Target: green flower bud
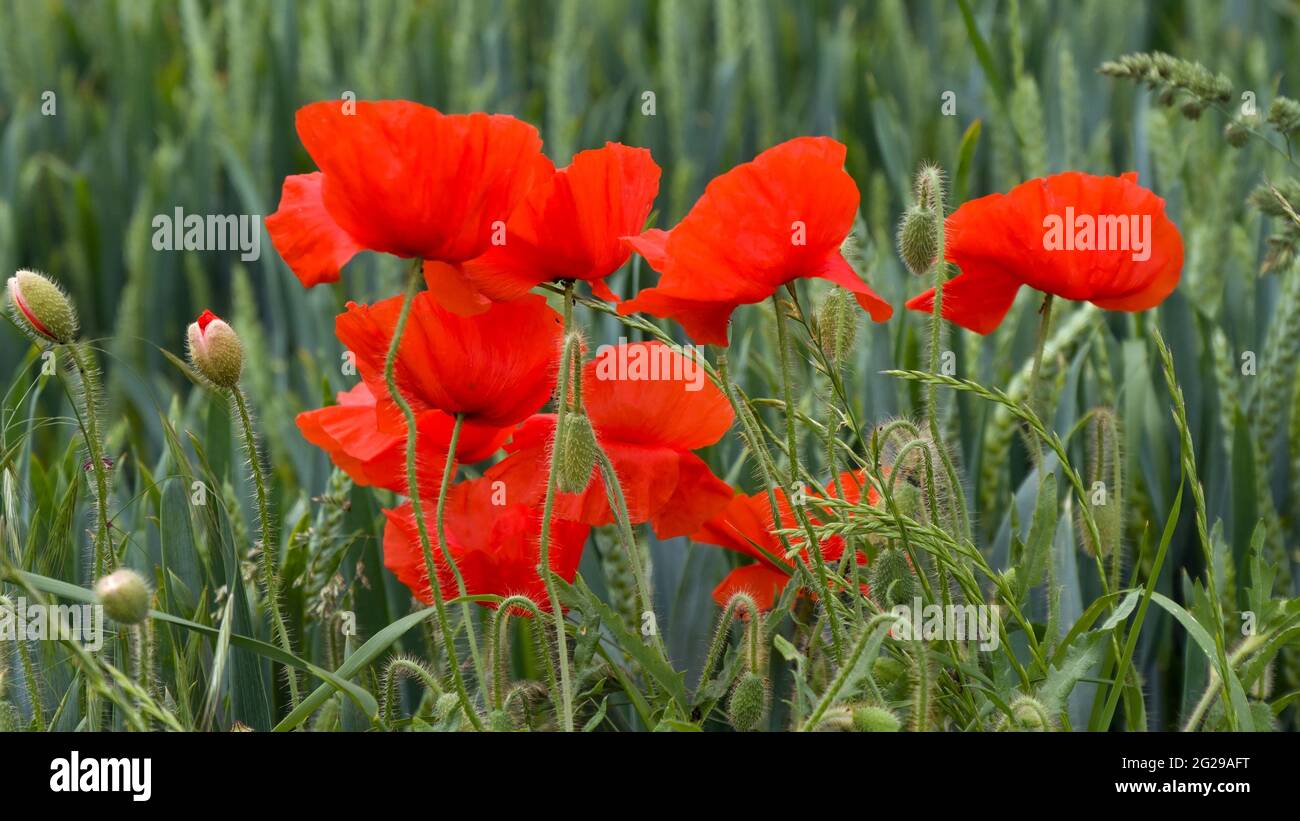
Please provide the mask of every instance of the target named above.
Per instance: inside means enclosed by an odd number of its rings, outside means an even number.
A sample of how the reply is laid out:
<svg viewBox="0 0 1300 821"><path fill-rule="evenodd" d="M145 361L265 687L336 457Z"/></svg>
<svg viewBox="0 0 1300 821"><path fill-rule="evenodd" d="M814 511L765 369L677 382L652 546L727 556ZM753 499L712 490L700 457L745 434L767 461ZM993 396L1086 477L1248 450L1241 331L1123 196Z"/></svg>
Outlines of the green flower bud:
<svg viewBox="0 0 1300 821"><path fill-rule="evenodd" d="M578 493L584 490L591 478L596 461L598 444L589 418L583 412L573 411L566 415L562 429L557 433L555 470L558 490L567 493Z"/></svg>
<svg viewBox="0 0 1300 821"><path fill-rule="evenodd" d="M940 227L938 216L934 211L914 205L907 210L900 224L897 240L900 257L910 272L920 277L928 272L938 252L937 232Z"/></svg>
<svg viewBox="0 0 1300 821"><path fill-rule="evenodd" d="M97 580L94 589L95 593L106 614L115 621L125 624L139 624L147 617L152 597L151 591L143 578L134 570L123 568Z"/></svg>
<svg viewBox="0 0 1300 821"><path fill-rule="evenodd" d="M1080 520L1080 531L1084 549L1089 555L1107 557L1121 541L1123 532L1122 459L1117 419L1111 409L1102 407L1095 410L1088 424L1086 441L1087 458L1085 475L1089 508L1098 529L1100 543L1095 545L1089 528Z"/></svg>
<svg viewBox="0 0 1300 821"><path fill-rule="evenodd" d="M20 269L14 276L8 279L8 289L13 312L18 324L34 336L59 344L68 344L76 340L78 329L78 318L70 300L54 282L35 272Z"/></svg>
<svg viewBox="0 0 1300 821"><path fill-rule="evenodd" d="M817 325L819 342L828 359L834 363L841 363L848 359L855 347L858 325L858 306L851 293L844 288L836 287L827 294L817 315Z"/></svg>
<svg viewBox="0 0 1300 821"><path fill-rule="evenodd" d="M770 692L767 681L752 671L744 674L737 682L732 691L728 706L728 715L733 728L740 732L748 732L757 730L767 717L770 698Z"/></svg>
<svg viewBox="0 0 1300 821"><path fill-rule="evenodd" d="M890 546L881 550L871 562L869 583L872 595L884 610L900 605L910 606L916 594L917 586L916 580L906 554L901 548Z"/></svg>
<svg viewBox="0 0 1300 821"><path fill-rule="evenodd" d="M917 206L922 209L934 212L941 210L944 196L944 175L941 167L931 163L926 163L921 166L914 179L914 196Z"/></svg>
<svg viewBox="0 0 1300 821"><path fill-rule="evenodd" d="M1244 122L1239 119L1234 119L1225 125L1223 134L1225 139L1231 147L1240 148L1244 146L1250 138L1250 134Z"/></svg>
<svg viewBox="0 0 1300 821"><path fill-rule="evenodd" d="M1020 696L1009 704L1011 716L1003 718L997 729L1003 732L1047 732L1052 730L1052 721L1044 705L1034 698L1027 696Z"/></svg>
<svg viewBox="0 0 1300 821"><path fill-rule="evenodd" d="M898 732L901 727L901 721L898 716L888 709L883 707L870 705L863 705L855 708L852 714L854 730L858 732Z"/></svg>
<svg viewBox="0 0 1300 821"><path fill-rule="evenodd" d="M190 361L199 374L214 386L221 389L232 389L237 388L242 371L243 349L238 336L230 326L209 310L205 310L195 323L190 324L187 331Z"/></svg>
<svg viewBox="0 0 1300 821"><path fill-rule="evenodd" d="M445 721L460 708L459 697L454 693L445 693L438 697L434 707L434 718L439 722Z"/></svg>

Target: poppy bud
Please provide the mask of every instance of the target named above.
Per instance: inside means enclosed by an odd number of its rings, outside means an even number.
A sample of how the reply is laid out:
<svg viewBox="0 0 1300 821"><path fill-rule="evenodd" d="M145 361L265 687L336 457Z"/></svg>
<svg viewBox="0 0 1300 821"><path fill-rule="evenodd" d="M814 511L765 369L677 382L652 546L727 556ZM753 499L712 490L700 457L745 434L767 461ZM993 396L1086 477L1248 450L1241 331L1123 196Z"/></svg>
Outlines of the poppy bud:
<svg viewBox="0 0 1300 821"><path fill-rule="evenodd" d="M899 254L908 270L915 275L920 276L927 273L937 254L937 231L940 223L935 211L917 206L908 208L900 225L897 238Z"/></svg>
<svg viewBox="0 0 1300 821"><path fill-rule="evenodd" d="M445 693L438 697L435 703L433 714L435 719L439 722L445 721L455 712L459 709L459 697L454 693Z"/></svg>
<svg viewBox="0 0 1300 821"><path fill-rule="evenodd" d="M55 283L40 274L25 270L20 270L8 280L8 288L13 311L19 325L35 335L58 344L67 344L73 342L77 336L78 324L76 313L69 299Z"/></svg>
<svg viewBox="0 0 1300 821"><path fill-rule="evenodd" d="M898 716L887 708L871 705L863 705L855 708L852 714L854 730L858 732L898 732L901 727L901 722Z"/></svg>
<svg viewBox="0 0 1300 821"><path fill-rule="evenodd" d="M1230 121L1225 125L1223 134L1225 139L1231 147L1240 148L1244 146L1249 140L1250 134L1245 124L1239 119L1235 119Z"/></svg>
<svg viewBox="0 0 1300 821"><path fill-rule="evenodd" d="M97 580L94 589L95 593L106 614L115 621L125 624L136 624L141 622L147 617L152 595L144 579L134 570L123 568Z"/></svg>
<svg viewBox="0 0 1300 821"><path fill-rule="evenodd" d="M218 388L231 389L237 387L242 370L243 348L238 336L230 326L209 310L205 310L195 323L191 323L188 329L189 355L192 364L204 378Z"/></svg>
<svg viewBox="0 0 1300 821"><path fill-rule="evenodd" d="M918 207L925 210L936 212L942 209L944 194L944 181L943 170L937 165L927 163L921 166L916 175L914 182L914 196Z"/></svg>
<svg viewBox="0 0 1300 821"><path fill-rule="evenodd" d="M1117 419L1111 409L1096 408L1087 427L1086 445L1087 449L1086 476L1089 509L1097 527L1100 544L1094 544L1089 527L1080 522L1084 550L1090 555L1106 557L1121 540L1123 529L1122 460Z"/></svg>
<svg viewBox="0 0 1300 821"><path fill-rule="evenodd" d="M906 555L900 547L886 547L878 553L871 564L870 577L870 590L882 608L910 605L916 593L916 581Z"/></svg>
<svg viewBox="0 0 1300 821"><path fill-rule="evenodd" d="M583 412L573 411L566 415L562 429L558 432L555 445L557 449L555 467L557 474L557 489L566 493L578 493L586 489L596 462L597 443L590 420Z"/></svg>
<svg viewBox="0 0 1300 821"><path fill-rule="evenodd" d="M1051 731L1052 727L1051 719L1044 705L1034 698L1027 696L1020 696L1009 705L1010 717L1005 717L996 729L1003 732L1044 732Z"/></svg>
<svg viewBox="0 0 1300 821"><path fill-rule="evenodd" d="M737 682L732 691L728 706L728 715L733 728L739 732L755 731L766 718L769 706L770 692L767 682L756 673L751 671L744 674Z"/></svg>
<svg viewBox="0 0 1300 821"><path fill-rule="evenodd" d="M856 341L858 312L851 294L846 289L837 287L829 292L823 302L817 316L817 325L820 344L827 357L833 362L841 363L851 355Z"/></svg>

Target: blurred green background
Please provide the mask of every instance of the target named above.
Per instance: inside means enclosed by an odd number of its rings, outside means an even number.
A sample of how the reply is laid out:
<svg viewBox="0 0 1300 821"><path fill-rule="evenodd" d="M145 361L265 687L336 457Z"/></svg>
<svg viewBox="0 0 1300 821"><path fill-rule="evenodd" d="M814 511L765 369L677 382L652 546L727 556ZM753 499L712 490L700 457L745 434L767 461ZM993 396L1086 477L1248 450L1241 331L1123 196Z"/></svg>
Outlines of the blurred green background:
<svg viewBox="0 0 1300 821"><path fill-rule="evenodd" d="M313 169L292 127L296 107L320 99L410 98L449 111L508 112L536 123L556 164L611 139L648 147L664 170L657 224L675 223L713 176L790 136L828 133L849 145L848 165L862 192L862 222L855 236L861 272L896 306L920 290L895 259L892 236L917 164L930 159L948 168L956 202L1061 169L1111 174L1132 169L1166 201L1188 247L1182 286L1159 313L1185 393L1225 581L1239 568L1260 518L1271 523L1267 554L1288 586L1300 521L1300 397L1294 377L1300 338L1300 276L1293 270L1259 274L1270 223L1246 206L1246 196L1263 178L1287 176L1286 159L1255 145L1235 153L1223 142L1218 111L1190 124L1145 91L1096 74L1099 63L1131 51L1161 49L1225 73L1264 104L1300 70L1300 5L1295 2L973 2L969 21L955 1L571 0L220 2L0 0L0 273L28 266L53 276L71 291L88 337L100 340L107 377L111 450L150 466L167 451L160 411L202 435L230 438L228 426L162 352L182 353L184 328L205 307L231 318L251 349L246 385L259 414L285 517L306 516L331 475L326 459L299 438L292 417L348 386L331 322L344 303L396 294L401 263L364 254L337 285L303 290L263 235L261 259L241 264L236 252L155 252L150 222L157 213L267 214L275 210L283 177ZM1102 402L1119 407L1128 444L1130 567L1142 565L1143 534L1162 525L1178 485L1177 437L1145 324L1156 319L1063 308L1049 364L1063 389L1056 429L1067 433L1087 409ZM949 405L946 423L958 436L988 553L1006 560L1013 494L1027 475L1027 459L1009 420L964 399ZM732 559L711 547L684 549L680 542L654 546L656 592L670 616L670 649L682 666L696 663L715 611L707 593ZM918 367L924 356L924 318L903 312L864 333L850 378L860 419L876 421L918 410L915 390L877 373L887 367ZM1155 728L1170 723L1205 679L1204 659L1187 653L1163 613L1153 615L1139 654ZM960 375L1012 387L1032 353L1036 303L1027 296L990 338L955 337ZM752 393L775 396L763 306L737 312L735 369ZM1187 503L1159 588L1190 603L1188 578L1204 573ZM1067 621L1097 595L1080 554L1078 570L1067 516L1057 557ZM0 323L0 371L24 383L34 371L32 348L9 323ZM36 430L31 450L38 465L58 462L71 429ZM741 484L751 480L730 440L708 454L717 472ZM387 611L375 611L362 631L373 631L405 605L386 577ZM654 275L634 263L611 282L627 295ZM592 316L593 338L609 342L624 333L612 320ZM1235 365L1242 351L1258 353L1259 375L1245 379ZM117 489L125 510L137 491L128 462ZM374 535L374 508L351 514ZM70 580L79 572L72 563L44 570ZM806 402L822 388L808 373ZM58 391L46 390L41 401L59 408ZM645 92L654 92L654 114L644 114ZM1033 505L1032 486L1015 503ZM970 27L988 44L981 55Z"/></svg>

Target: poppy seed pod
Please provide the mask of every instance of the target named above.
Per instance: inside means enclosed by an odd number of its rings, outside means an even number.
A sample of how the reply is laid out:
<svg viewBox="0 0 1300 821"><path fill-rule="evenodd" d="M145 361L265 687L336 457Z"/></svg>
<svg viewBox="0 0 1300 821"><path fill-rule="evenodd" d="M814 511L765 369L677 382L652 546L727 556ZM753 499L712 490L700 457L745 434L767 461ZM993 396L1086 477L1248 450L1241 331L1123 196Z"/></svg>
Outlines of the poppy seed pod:
<svg viewBox="0 0 1300 821"><path fill-rule="evenodd" d="M557 476L557 489L566 493L579 493L586 488L595 466L598 446L590 419L587 415L579 411L572 411L566 417L563 425L557 434L555 445L557 449L555 465Z"/></svg>
<svg viewBox="0 0 1300 821"><path fill-rule="evenodd" d="M188 327L189 356L192 364L201 375L215 386L224 389L234 389L238 384L242 370L243 348L238 336L230 326L209 310L205 310L198 320Z"/></svg>
<svg viewBox="0 0 1300 821"><path fill-rule="evenodd" d="M1043 704L1034 698L1027 696L1021 696L1009 704L1010 717L1004 717L1001 723L997 726L998 731L1027 732L1047 732L1052 730L1051 718Z"/></svg>
<svg viewBox="0 0 1300 821"><path fill-rule="evenodd" d="M68 344L76 339L78 328L77 315L69 299L55 283L40 274L26 270L19 270L8 281L8 289L13 311L19 325L34 335L57 344Z"/></svg>
<svg viewBox="0 0 1300 821"><path fill-rule="evenodd" d="M939 225L937 214L932 210L918 206L912 206L906 212L900 224L897 241L900 256L908 270L917 277L927 273L937 254L937 232Z"/></svg>
<svg viewBox="0 0 1300 821"><path fill-rule="evenodd" d="M134 570L123 568L97 580L94 588L95 593L106 614L115 621L125 624L136 624L141 622L147 617L152 594L144 579Z"/></svg>
<svg viewBox="0 0 1300 821"><path fill-rule="evenodd" d="M750 732L758 729L767 716L770 697L770 691L766 681L756 673L751 671L744 674L737 682L732 692L728 706L728 715L733 728L739 732Z"/></svg>

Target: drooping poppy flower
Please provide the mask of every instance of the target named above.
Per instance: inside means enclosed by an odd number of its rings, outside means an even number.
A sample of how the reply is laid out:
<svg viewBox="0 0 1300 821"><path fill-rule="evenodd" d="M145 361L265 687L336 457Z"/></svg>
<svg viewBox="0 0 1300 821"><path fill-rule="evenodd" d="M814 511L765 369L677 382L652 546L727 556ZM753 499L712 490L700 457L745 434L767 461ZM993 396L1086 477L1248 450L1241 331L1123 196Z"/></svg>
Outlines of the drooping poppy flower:
<svg viewBox="0 0 1300 821"><path fill-rule="evenodd" d="M329 101L310 104L298 110L295 122L300 139L320 171L285 178L279 209L265 223L276 250L306 287L337 280L341 269L358 251L369 250L405 257L460 262L476 257L488 249L494 226L505 224L531 187L555 172L543 153L536 128L508 115L445 115L435 109L405 101L354 102Z"/></svg>
<svg viewBox="0 0 1300 821"><path fill-rule="evenodd" d="M640 232L651 210L658 189L660 170L648 150L608 142L603 148L577 153L569 166L556 172L548 181L534 186L508 222L504 245L494 245L483 255L460 265L436 261L426 262L424 269L427 285L444 306L462 313L476 313L486 309L491 301L514 300L542 282L564 279L587 280L596 296L613 302L618 300L603 279L625 264L632 252L623 238Z"/></svg>
<svg viewBox="0 0 1300 821"><path fill-rule="evenodd" d="M543 582L537 573L541 515L538 509L517 502L501 504L500 490L488 479L481 479L456 483L448 491L444 521L448 547L470 595L527 595L545 611L551 609ZM415 520L409 503L385 512L387 519L384 538L385 565L425 604L433 603L428 574ZM562 579L573 582L590 528L585 524L554 519L551 524L549 548L550 566ZM458 596L458 585L437 544L432 551L443 598ZM425 510L429 532L435 532L434 511Z"/></svg>
<svg viewBox="0 0 1300 821"><path fill-rule="evenodd" d="M793 279L812 277L827 279L853 292L860 305L878 322L888 319L893 309L856 275L839 250L852 227L859 201L857 186L844 169L846 146L826 137L801 137L778 145L711 181L699 201L672 231L650 230L628 241L662 275L658 285L619 305L620 313L644 312L678 321L695 342L727 345L727 320L738 305L761 302Z"/></svg>
<svg viewBox="0 0 1300 821"><path fill-rule="evenodd" d="M706 376L701 365L665 344L655 341L605 347L583 369L582 386L584 407L598 440L613 464L633 525L649 521L660 539L689 534L725 505L734 492L692 451L717 442L730 427L734 416L727 398ZM486 472L485 477L505 482L514 500L537 505L544 497L549 465L549 448L557 422L555 414L537 414L520 426L505 449L511 454ZM615 519L597 466L582 493L555 495L555 515L593 525L609 524Z"/></svg>
<svg viewBox="0 0 1300 821"><path fill-rule="evenodd" d="M359 485L379 487L406 495L406 434L380 430L376 398L364 380L351 389L337 394L338 404L300 413L295 420L305 439L328 453L332 462ZM433 498L440 484L454 419L442 411L428 410L417 416L417 468L422 496ZM456 460L461 463L471 463L483 460L495 453L509 436L510 428L472 427L463 428L458 444Z"/></svg>
<svg viewBox="0 0 1300 821"><path fill-rule="evenodd" d="M511 302L494 303L489 310L474 316L460 316L442 308L426 290L415 296L397 357L394 373L400 390L417 416L433 409L451 415L464 414L462 436L493 438L497 429L516 425L545 404L554 389L562 328L561 318L539 295L527 295ZM392 434L405 431L405 418L386 390L383 368L404 298L394 297L368 306L350 303L336 321L336 335L355 356L358 371L375 395L379 429Z"/></svg>
<svg viewBox="0 0 1300 821"><path fill-rule="evenodd" d="M1179 230L1165 214L1164 200L1138 184L1136 172L1114 177L1071 172L1024 182L1005 194L993 194L965 203L947 218L945 256L962 272L944 285L942 309L944 318L984 335L998 327L1022 285L1067 299L1089 301L1106 310L1139 311L1153 307L1166 299L1179 282L1184 252ZM927 312L933 311L933 288L907 302L907 308Z"/></svg>
<svg viewBox="0 0 1300 821"><path fill-rule="evenodd" d="M694 541L716 545L754 558L756 562L732 570L713 591L713 599L723 607L736 592L744 591L751 595L760 609L771 609L793 572L776 531L796 528L798 523L784 491L778 488L775 492L780 524L775 526L771 503L765 491L750 495L736 494L720 513L702 525L690 538ZM861 473L846 471L839 476L844 500L852 504L860 501L865 480ZM827 562L839 562L845 549L844 538L833 536L821 542L822 555ZM815 503L816 497L810 494L810 520L816 525ZM875 489L868 487L868 504L875 504L877 497ZM864 564L866 558L859 553L857 561ZM811 561L805 547L803 555L805 561ZM833 497L836 493L833 484L830 489Z"/></svg>

